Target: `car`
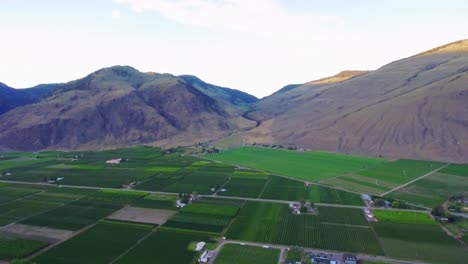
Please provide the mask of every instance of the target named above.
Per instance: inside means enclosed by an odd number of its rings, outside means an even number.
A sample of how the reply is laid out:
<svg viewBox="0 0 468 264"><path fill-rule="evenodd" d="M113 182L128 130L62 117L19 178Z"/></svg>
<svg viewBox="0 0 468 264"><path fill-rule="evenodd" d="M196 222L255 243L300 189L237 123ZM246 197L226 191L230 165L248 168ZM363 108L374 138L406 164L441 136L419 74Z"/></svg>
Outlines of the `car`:
<svg viewBox="0 0 468 264"><path fill-rule="evenodd" d="M240 245L245 246L245 243L240 243Z"/></svg>
<svg viewBox="0 0 468 264"><path fill-rule="evenodd" d="M262 246L262 248L264 248L268 249L270 247L266 245Z"/></svg>

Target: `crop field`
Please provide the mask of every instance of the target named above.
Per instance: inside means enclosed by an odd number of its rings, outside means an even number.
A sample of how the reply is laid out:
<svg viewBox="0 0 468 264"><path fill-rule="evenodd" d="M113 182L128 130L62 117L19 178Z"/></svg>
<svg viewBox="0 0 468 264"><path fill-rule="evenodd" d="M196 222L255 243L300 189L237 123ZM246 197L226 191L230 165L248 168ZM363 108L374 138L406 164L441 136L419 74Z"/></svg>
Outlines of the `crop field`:
<svg viewBox="0 0 468 264"><path fill-rule="evenodd" d="M0 186L0 204L4 203L21 198L25 196L40 192L40 190L36 189L23 188L19 187L13 187L6 185L8 186Z"/></svg>
<svg viewBox="0 0 468 264"><path fill-rule="evenodd" d="M206 203L197 202L189 205L183 209L176 215L169 220L163 227L167 227L181 229L194 230L213 233L221 233L229 224L231 220L237 213L239 206L226 204Z"/></svg>
<svg viewBox="0 0 468 264"><path fill-rule="evenodd" d="M4 204L0 205L0 226L4 226L14 222L16 222L46 211L56 208L62 205L58 203L38 201L32 200L20 199L22 200L16 200L9 203Z"/></svg>
<svg viewBox="0 0 468 264"><path fill-rule="evenodd" d="M437 225L437 222L428 214L416 212L393 211L385 210L374 210L373 213L380 223L381 222L403 223L404 224L420 224Z"/></svg>
<svg viewBox="0 0 468 264"><path fill-rule="evenodd" d="M230 177L234 172L234 168L231 166L223 164L197 161L192 166L185 167L174 173L166 173L160 174L148 180L143 182L137 186L137 189L143 190L179 193L186 193L197 192L200 194L210 194L212 193L210 189L214 187L219 187L226 183Z"/></svg>
<svg viewBox="0 0 468 264"><path fill-rule="evenodd" d="M121 206L115 204L80 200L80 201L73 202L66 205L29 218L20 223L23 224L46 227L69 230L78 230L96 222L121 208Z"/></svg>
<svg viewBox="0 0 468 264"><path fill-rule="evenodd" d="M449 199L454 194L468 196L468 180L463 176L459 176L450 174L434 173L403 188L389 194L388 196L394 198L408 201L409 202L429 207L442 203Z"/></svg>
<svg viewBox="0 0 468 264"><path fill-rule="evenodd" d="M306 188L303 182L293 180L276 176L271 176L268 181L261 197L262 198L266 199L294 201L298 201L304 199L311 202L336 204L353 205L362 205L363 203L359 195L344 191L316 185L312 185Z"/></svg>
<svg viewBox="0 0 468 264"><path fill-rule="evenodd" d="M145 192L136 191L118 190L101 190L94 193L84 198L84 200L101 202L121 205L125 205L129 204L134 201L143 198L149 194Z"/></svg>
<svg viewBox="0 0 468 264"><path fill-rule="evenodd" d="M446 164L438 162L413 160L399 160L379 164L368 169L346 174L335 178L327 179L320 182L323 184L329 185L356 192L374 194L381 194L416 178L424 175L441 167Z"/></svg>
<svg viewBox="0 0 468 264"><path fill-rule="evenodd" d="M42 152L37 154L25 153L6 153L6 159L0 160L0 172L11 173L11 175L1 177L2 180L22 181L33 182L45 182L58 177L63 178L60 182L61 185L69 185L90 186L114 188L120 188L122 184L128 184L135 181L142 182L147 180L161 173L175 173L183 167L188 166L199 159L192 157L181 157L179 153L166 154L159 149L147 147L134 147L130 148L98 152L92 152L88 151L80 152ZM128 160L119 164L111 165L105 163L108 159L124 158Z"/></svg>
<svg viewBox="0 0 468 264"><path fill-rule="evenodd" d="M122 223L109 222L105 221L99 223L95 226L73 238L59 245L32 260L39 264L77 264L86 263L90 264L97 263L109 263L121 255L138 241L151 232L151 226Z"/></svg>
<svg viewBox="0 0 468 264"><path fill-rule="evenodd" d="M451 237L447 236L438 225L416 224L406 224L386 222L374 223L374 228L382 241L386 254L392 257L412 260L416 259L439 263L463 263L468 256L468 252L455 240Z"/></svg>
<svg viewBox="0 0 468 264"><path fill-rule="evenodd" d="M25 256L29 255L46 246L48 244L45 242L26 239L14 238L10 238L0 237L0 260L8 260L25 257Z"/></svg>
<svg viewBox="0 0 468 264"><path fill-rule="evenodd" d="M214 215L233 217L237 214L239 208L238 206L224 205L220 204L198 203L192 203L181 210L182 212L187 213Z"/></svg>
<svg viewBox="0 0 468 264"><path fill-rule="evenodd" d="M383 255L383 252L373 231L368 225L363 225L362 216L353 212L351 217L341 216L332 216L334 209L336 209L335 213L347 213L346 209L342 208L324 209L324 216L320 219L320 212L323 208L319 207L319 215L293 215L290 211L287 205L276 204L272 203L263 203L247 202L233 222L225 235L229 239L268 243L290 245L297 245L307 247L346 251L351 252L361 252L378 255ZM343 225L342 223L350 223L357 224L362 226Z"/></svg>
<svg viewBox="0 0 468 264"><path fill-rule="evenodd" d="M447 167L443 169L440 171L438 172L448 174L461 176L468 177L468 165L462 165L452 164Z"/></svg>
<svg viewBox="0 0 468 264"><path fill-rule="evenodd" d="M227 191L225 192L218 192L217 196L218 195L223 196L232 196L252 198L257 198L261 193L267 181L266 179L258 178L244 178L234 177L236 178L231 178L228 182L224 187Z"/></svg>
<svg viewBox="0 0 468 264"><path fill-rule="evenodd" d="M252 147L244 147L240 148L230 149L218 154L210 155L211 158L231 164L235 164L270 172L289 176L308 181L318 181L346 173L364 169L383 163L383 159L322 152L302 152Z"/></svg>
<svg viewBox="0 0 468 264"><path fill-rule="evenodd" d="M177 196L175 195L168 195L152 194L147 196L142 199L138 199L132 202L131 203L132 206L139 207L156 209L175 210L176 210L176 204Z"/></svg>
<svg viewBox="0 0 468 264"><path fill-rule="evenodd" d="M212 238L208 236L183 232L177 232L165 230L159 230L153 233L139 244L115 262L117 264L127 264L139 263L143 264L150 263L165 263L190 264L194 262L198 252L189 249L189 245L195 242L205 241L206 243L213 242Z"/></svg>
<svg viewBox="0 0 468 264"><path fill-rule="evenodd" d="M216 259L215 264L243 264L247 263L266 264L274 264L278 263L280 252L278 249L267 249L258 247L237 245L235 244L225 244L222 248L219 254Z"/></svg>
<svg viewBox="0 0 468 264"><path fill-rule="evenodd" d="M368 222L364 215L363 211L360 209L351 208L329 207L320 206L318 209L318 218L321 223L327 222L328 223L334 223L352 225L357 225L368 226Z"/></svg>

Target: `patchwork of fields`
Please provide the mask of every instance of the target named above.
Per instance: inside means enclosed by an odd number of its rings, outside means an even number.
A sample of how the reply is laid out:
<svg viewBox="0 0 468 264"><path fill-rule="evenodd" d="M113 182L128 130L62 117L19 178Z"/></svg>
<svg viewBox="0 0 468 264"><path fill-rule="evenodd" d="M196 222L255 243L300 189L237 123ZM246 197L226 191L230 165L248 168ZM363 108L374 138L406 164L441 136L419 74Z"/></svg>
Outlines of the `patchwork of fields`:
<svg viewBox="0 0 468 264"><path fill-rule="evenodd" d="M458 241L447 235L427 213L384 210L373 210L378 222L369 223L360 207L363 203L359 194L314 184L306 185L304 179L359 192L382 193L444 166L443 163L407 160L387 161L380 159L316 152L307 153L255 148L238 149L211 156L238 159L239 164L264 170L258 171L175 153L166 153L157 149L139 147L101 152L73 152L11 153L0 160L1 180L25 181L29 184L0 183L0 259L29 258L36 263L194 263L201 253L194 250L196 242L205 241L209 249L218 248L222 237L232 240L358 253L408 260L419 260L440 263L461 263L468 258L467 251ZM467 194L468 165L451 165L392 193L388 196L428 206L444 201L453 194ZM280 252L274 249L224 244L214 264L233 263L277 263ZM346 207L318 205L316 213L294 215L285 201L301 201L325 204L350 205ZM203 194L198 200L181 209L175 207L176 200L185 192ZM98 189L66 188L66 184L96 187L111 187L116 189ZM125 158L129 161L113 165L105 164L111 158ZM49 236L58 235L55 239L34 235L32 231L51 232ZM58 186L45 182L56 177L63 177ZM123 185L134 183L134 190L117 190ZM272 173L285 174L297 179L281 177ZM31 230L29 235L14 230ZM47 247L60 240L65 240L56 246ZM272 202L261 202L250 198L264 199Z"/></svg>

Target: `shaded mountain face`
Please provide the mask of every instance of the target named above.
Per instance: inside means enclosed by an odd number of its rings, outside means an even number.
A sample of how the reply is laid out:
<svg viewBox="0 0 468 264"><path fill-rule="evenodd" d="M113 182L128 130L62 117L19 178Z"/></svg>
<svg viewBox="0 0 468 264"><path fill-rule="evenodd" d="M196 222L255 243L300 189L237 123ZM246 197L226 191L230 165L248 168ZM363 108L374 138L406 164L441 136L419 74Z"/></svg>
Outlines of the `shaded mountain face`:
<svg viewBox="0 0 468 264"><path fill-rule="evenodd" d="M27 89L14 89L0 82L0 115L13 109L21 106L31 104L37 102L51 94L55 90L61 88L62 84L49 84L39 85L35 87Z"/></svg>
<svg viewBox="0 0 468 264"><path fill-rule="evenodd" d="M100 70L82 79L65 84L50 96L36 103L16 108L0 116L0 145L7 149L28 150L35 150L49 148L95 148L157 142L156 145L184 145L207 141L222 136L230 131L251 127L255 123L244 119L233 111L237 102L221 101L204 93L183 79L169 74L146 74L129 67L117 66ZM223 89L222 94L228 93Z"/></svg>
<svg viewBox="0 0 468 264"><path fill-rule="evenodd" d="M275 94L256 104L247 116L260 122L260 126L250 131L248 137L249 142L259 142L295 145L316 149L364 154L468 162L468 40L446 45L387 65L377 70L337 83L312 83L306 87L300 86L283 93Z"/></svg>

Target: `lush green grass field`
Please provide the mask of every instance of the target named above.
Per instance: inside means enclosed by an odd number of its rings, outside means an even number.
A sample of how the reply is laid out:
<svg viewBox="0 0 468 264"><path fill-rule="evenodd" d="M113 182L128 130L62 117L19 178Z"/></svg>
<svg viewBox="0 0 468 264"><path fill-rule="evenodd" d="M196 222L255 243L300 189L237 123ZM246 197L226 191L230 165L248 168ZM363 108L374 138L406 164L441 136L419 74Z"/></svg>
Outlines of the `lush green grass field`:
<svg viewBox="0 0 468 264"><path fill-rule="evenodd" d="M357 225L368 226L368 222L364 215L364 212L360 209L351 208L329 207L320 206L318 209L318 217L320 222L333 223L352 225Z"/></svg>
<svg viewBox="0 0 468 264"><path fill-rule="evenodd" d="M216 259L215 264L243 264L247 263L266 264L274 264L278 263L278 259L281 252L277 249L267 249L258 247L246 246L231 244L225 244L222 248L219 254Z"/></svg>
<svg viewBox="0 0 468 264"><path fill-rule="evenodd" d="M0 260L9 260L18 258L22 258L37 251L38 250L46 246L48 243L40 241L26 239L12 238L6 238L0 237Z"/></svg>
<svg viewBox="0 0 468 264"><path fill-rule="evenodd" d="M151 226L112 222L100 222L95 226L88 230L33 259L33 261L39 264L80 264L85 263L89 264L108 263L112 261L122 254L139 240L151 231Z"/></svg>
<svg viewBox="0 0 468 264"><path fill-rule="evenodd" d="M383 210L374 210L373 212L375 216L379 222L387 222L407 224L420 224L435 225L439 225L429 214L414 212L395 211Z"/></svg>
<svg viewBox="0 0 468 264"><path fill-rule="evenodd" d="M232 196L252 198L257 198L261 193L267 181L266 179L260 178L244 178L237 177L229 179L229 182L223 187L228 191L224 192L218 192L218 195L223 196Z"/></svg>
<svg viewBox="0 0 468 264"><path fill-rule="evenodd" d="M194 242L198 242L203 241L208 242L212 242L212 237L207 236L182 232L173 232L165 230L158 230L157 232L153 233L134 248L131 250L116 262L118 264L130 264L137 263L141 264L152 263L167 263L188 264L195 263L195 259L197 252L189 249L189 245Z"/></svg>
<svg viewBox="0 0 468 264"><path fill-rule="evenodd" d="M449 174L436 173L417 181L388 195L390 197L429 207L443 203L453 195L463 195L468 196L468 181L466 177Z"/></svg>
<svg viewBox="0 0 468 264"><path fill-rule="evenodd" d="M362 215L353 211L349 217L339 214L349 213L345 208L324 209L324 216L320 217L320 212L322 208L319 208L319 215L293 215L287 205L268 203L247 202L233 222L225 235L229 239L278 244L291 245L296 245L306 247L327 249L351 252L359 252L379 255L383 255L383 252L374 233L370 227L362 222ZM336 216L332 215L335 209ZM350 223L359 225L358 226L350 225Z"/></svg>
<svg viewBox="0 0 468 264"><path fill-rule="evenodd" d="M343 174L368 168L383 163L384 159L346 155L333 153L317 152L301 152L263 148L251 147L241 147L243 148L230 149L218 154L210 155L210 158L225 162L231 164L235 164L270 172L289 176L308 181L317 181Z"/></svg>

